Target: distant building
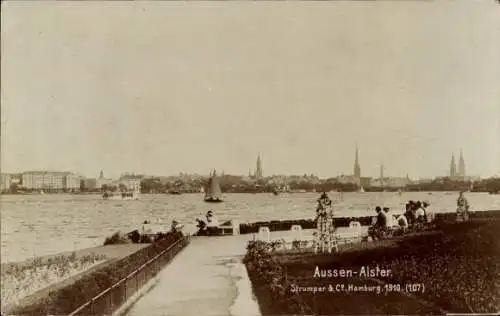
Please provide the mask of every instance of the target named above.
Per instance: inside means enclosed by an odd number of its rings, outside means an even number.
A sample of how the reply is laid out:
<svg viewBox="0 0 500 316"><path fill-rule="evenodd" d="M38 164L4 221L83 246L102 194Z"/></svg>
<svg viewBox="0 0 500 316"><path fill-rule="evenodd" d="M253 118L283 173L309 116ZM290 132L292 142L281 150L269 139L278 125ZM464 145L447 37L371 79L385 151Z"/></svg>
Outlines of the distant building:
<svg viewBox="0 0 500 316"><path fill-rule="evenodd" d="M81 186L81 181L82 177L79 176L71 173L65 175L64 189L71 191L79 191Z"/></svg>
<svg viewBox="0 0 500 316"><path fill-rule="evenodd" d="M86 188L88 190L93 190L97 188L97 179L93 178L86 178L88 179L84 179L84 188Z"/></svg>
<svg viewBox="0 0 500 316"><path fill-rule="evenodd" d="M10 174L5 173L1 173L0 176L1 177L0 182L0 192L3 192L9 190L12 182L12 178Z"/></svg>
<svg viewBox="0 0 500 316"><path fill-rule="evenodd" d="M125 186L128 191L136 191L140 189L140 187L141 179L125 178L127 179L121 179L119 180L119 184L121 184Z"/></svg>
<svg viewBox="0 0 500 316"><path fill-rule="evenodd" d="M433 182L435 180L431 178L420 178L420 179L416 181L419 184L428 184Z"/></svg>
<svg viewBox="0 0 500 316"><path fill-rule="evenodd" d="M118 181L119 185L124 185L128 191L135 191L140 190L140 185L141 181L144 177L140 175L130 174L123 174Z"/></svg>
<svg viewBox="0 0 500 316"><path fill-rule="evenodd" d="M360 182L360 177L359 177L355 175L342 175L338 177L337 176L337 181L342 184L359 184Z"/></svg>
<svg viewBox="0 0 500 316"><path fill-rule="evenodd" d="M100 174L99 178L96 181L96 188L101 189L104 187L102 186L109 186L113 185L113 180L108 178L105 178L102 170L101 169Z"/></svg>
<svg viewBox="0 0 500 316"><path fill-rule="evenodd" d="M52 171L27 171L22 174L22 186L27 189L30 190L56 191L69 190L73 191L80 189L80 181L81 177L72 173L68 172Z"/></svg>

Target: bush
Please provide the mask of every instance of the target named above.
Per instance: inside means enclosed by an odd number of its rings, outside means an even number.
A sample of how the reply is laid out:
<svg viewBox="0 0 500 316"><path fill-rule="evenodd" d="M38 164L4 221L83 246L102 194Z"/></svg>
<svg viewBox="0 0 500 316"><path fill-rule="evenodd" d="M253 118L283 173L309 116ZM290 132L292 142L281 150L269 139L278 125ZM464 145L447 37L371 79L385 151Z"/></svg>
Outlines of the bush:
<svg viewBox="0 0 500 316"><path fill-rule="evenodd" d="M249 241L247 248L247 252L243 260L246 266L255 291L265 293L261 298L260 305L265 310L264 314L276 314L277 312L290 311L302 314L311 314L311 309L303 303L300 296L290 291L291 285L287 280L284 267L275 260L271 254L282 242ZM267 298L267 302L262 302L262 298Z"/></svg>
<svg viewBox="0 0 500 316"><path fill-rule="evenodd" d="M124 244L132 243L132 240L129 239L128 235L124 235L119 232L115 232L111 237L107 237L104 242L104 245Z"/></svg>

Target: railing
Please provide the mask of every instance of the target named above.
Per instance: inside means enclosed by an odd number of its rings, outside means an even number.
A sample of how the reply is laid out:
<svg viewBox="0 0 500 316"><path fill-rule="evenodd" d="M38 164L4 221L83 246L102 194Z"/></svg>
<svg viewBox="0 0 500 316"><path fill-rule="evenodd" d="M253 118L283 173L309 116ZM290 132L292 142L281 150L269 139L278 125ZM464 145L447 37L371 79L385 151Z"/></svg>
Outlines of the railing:
<svg viewBox="0 0 500 316"><path fill-rule="evenodd" d="M190 238L187 236L180 239L128 275L87 302L68 315L70 316L83 315L109 315L115 312L145 285L149 281L155 277L189 242Z"/></svg>

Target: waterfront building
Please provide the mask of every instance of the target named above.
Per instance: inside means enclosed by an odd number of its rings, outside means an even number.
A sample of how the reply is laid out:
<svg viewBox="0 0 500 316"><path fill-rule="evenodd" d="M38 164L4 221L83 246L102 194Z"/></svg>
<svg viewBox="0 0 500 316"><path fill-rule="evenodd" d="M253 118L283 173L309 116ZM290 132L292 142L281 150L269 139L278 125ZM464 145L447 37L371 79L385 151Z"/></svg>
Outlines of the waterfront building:
<svg viewBox="0 0 500 316"><path fill-rule="evenodd" d="M88 190L93 190L97 188L97 179L93 178L86 178L88 179L84 179L84 187Z"/></svg>
<svg viewBox="0 0 500 316"><path fill-rule="evenodd" d="M4 192L9 190L12 182L12 178L10 174L5 173L1 173L0 176L1 177L0 182L0 192Z"/></svg>
<svg viewBox="0 0 500 316"><path fill-rule="evenodd" d="M79 191L81 186L81 179L83 178L78 175L70 173L69 173L65 175L65 179L64 188L69 191Z"/></svg>
<svg viewBox="0 0 500 316"><path fill-rule="evenodd" d="M123 174L118 181L119 185L125 186L126 190L131 191L136 191L140 190L140 185L141 181L144 177L139 175L131 174ZM184 178L184 176L180 179Z"/></svg>
<svg viewBox="0 0 500 316"><path fill-rule="evenodd" d="M101 169L100 174L99 178L96 181L96 188L101 189L104 187L102 186L112 186L113 184L113 180L108 178L105 178L102 170Z"/></svg>
<svg viewBox="0 0 500 316"><path fill-rule="evenodd" d="M23 187L29 190L37 190L51 192L63 191L64 190L76 191L80 189L80 181L81 177L75 174L70 172L52 171L28 171L22 173L22 183Z"/></svg>
<svg viewBox="0 0 500 316"><path fill-rule="evenodd" d="M359 184L360 182L360 177L359 177L355 175L339 175L341 176L337 177L337 181L342 184Z"/></svg>

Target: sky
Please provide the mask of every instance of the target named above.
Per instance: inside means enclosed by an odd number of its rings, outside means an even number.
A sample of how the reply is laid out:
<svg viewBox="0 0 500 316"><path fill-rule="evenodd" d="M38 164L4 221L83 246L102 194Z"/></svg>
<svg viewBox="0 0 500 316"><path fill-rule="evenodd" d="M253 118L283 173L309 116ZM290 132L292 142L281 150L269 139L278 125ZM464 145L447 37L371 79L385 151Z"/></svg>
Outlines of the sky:
<svg viewBox="0 0 500 316"><path fill-rule="evenodd" d="M254 169L257 155L262 153L264 175L313 173L322 177L352 174L355 149L358 145L363 176L378 176L381 163L387 176L433 177L447 175L452 154L463 150L467 174L485 177L500 174L500 12L499 2L491 0L438 1L312 2L125 2L83 1L79 2L13 1L2 3L1 116L1 172L20 172L24 170L66 170L96 178L102 169L106 176L117 177L123 172L169 175L185 172L207 174L211 168L234 174L245 174Z"/></svg>

